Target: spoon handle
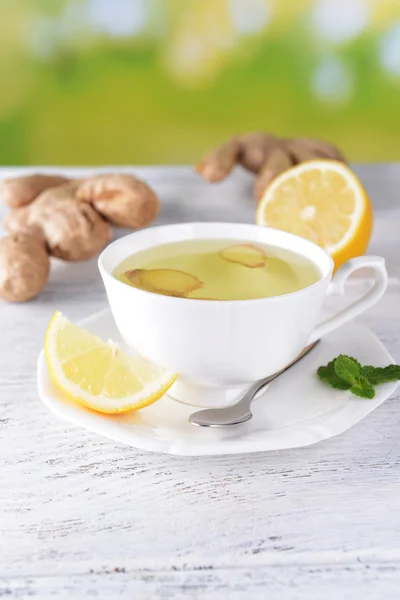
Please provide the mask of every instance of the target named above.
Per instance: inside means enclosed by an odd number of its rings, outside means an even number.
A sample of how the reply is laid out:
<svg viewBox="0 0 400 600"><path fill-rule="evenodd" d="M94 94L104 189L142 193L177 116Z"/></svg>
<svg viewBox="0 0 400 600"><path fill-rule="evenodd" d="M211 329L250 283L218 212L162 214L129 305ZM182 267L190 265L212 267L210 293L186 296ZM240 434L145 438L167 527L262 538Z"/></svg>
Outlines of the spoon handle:
<svg viewBox="0 0 400 600"><path fill-rule="evenodd" d="M289 369L292 366L298 362L314 348L318 344L320 340L316 340L307 346L298 354L294 360L279 371L261 381L255 383L250 389L255 388L259 383L259 387L254 392L255 395L259 389L268 383L272 381Z"/></svg>
<svg viewBox="0 0 400 600"><path fill-rule="evenodd" d="M292 366L303 358L307 354L318 344L319 339L306 346L294 360L279 371L263 379L256 382L249 387L241 399L235 405L217 409L208 409L195 412L189 416L189 422L194 425L204 427L220 427L242 423L250 419L252 415L250 408L252 402L255 396L262 388L285 372Z"/></svg>

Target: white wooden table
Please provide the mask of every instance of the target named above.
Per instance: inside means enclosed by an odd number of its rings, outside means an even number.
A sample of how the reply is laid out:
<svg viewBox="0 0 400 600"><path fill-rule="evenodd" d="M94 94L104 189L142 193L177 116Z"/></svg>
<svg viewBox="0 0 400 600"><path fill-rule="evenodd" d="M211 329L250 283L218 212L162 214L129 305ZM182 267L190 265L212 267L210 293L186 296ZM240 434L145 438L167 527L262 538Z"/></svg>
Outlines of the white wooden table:
<svg viewBox="0 0 400 600"><path fill-rule="evenodd" d="M347 433L326 442L299 450L213 458L182 458L146 453L119 445L57 419L41 404L36 391L35 367L46 326L55 308L77 321L105 307L106 300L95 262L78 264L56 263L49 285L39 299L26 305L0 304L0 598L95 598L247 600L251 598L279 600L348 599L386 600L400 597L400 399L398 394ZM375 206L376 224L370 251L387 257L391 285L384 299L361 319L376 333L400 363L400 165L360 167L356 169L370 193ZM221 185L207 186L187 168L139 168L133 170L152 184L164 203L159 223L197 220L254 221L249 176L239 172ZM2 169L2 178L22 171Z"/></svg>

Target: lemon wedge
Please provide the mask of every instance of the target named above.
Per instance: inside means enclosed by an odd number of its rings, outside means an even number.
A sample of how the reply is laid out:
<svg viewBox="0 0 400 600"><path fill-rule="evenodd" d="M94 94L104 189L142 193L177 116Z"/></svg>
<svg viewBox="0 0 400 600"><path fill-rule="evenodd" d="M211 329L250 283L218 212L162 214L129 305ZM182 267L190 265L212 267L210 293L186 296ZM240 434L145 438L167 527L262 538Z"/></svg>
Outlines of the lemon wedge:
<svg viewBox="0 0 400 600"><path fill-rule="evenodd" d="M50 376L56 386L69 397L96 411L110 414L121 413L145 407L162 397L175 381L177 376L142 359L123 352L113 341L105 342L95 335L70 322L58 310L52 318L46 331L44 350Z"/></svg>
<svg viewBox="0 0 400 600"><path fill-rule="evenodd" d="M285 171L274 179L265 190L257 209L256 221L258 225L269 226L299 235L312 241L325 249L333 258L336 269L349 259L365 253L372 232L373 218L372 205L365 190L356 175L344 164L338 161L321 159L302 162L296 166Z"/></svg>

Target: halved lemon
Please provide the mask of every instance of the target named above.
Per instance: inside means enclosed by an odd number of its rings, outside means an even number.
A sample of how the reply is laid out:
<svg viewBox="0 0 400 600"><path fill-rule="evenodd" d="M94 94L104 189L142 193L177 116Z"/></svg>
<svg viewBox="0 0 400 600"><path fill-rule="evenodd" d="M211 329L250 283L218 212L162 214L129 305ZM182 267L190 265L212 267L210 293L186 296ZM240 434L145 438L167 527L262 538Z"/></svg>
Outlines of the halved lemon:
<svg viewBox="0 0 400 600"><path fill-rule="evenodd" d="M325 249L333 258L336 269L349 259L365 253L372 232L373 218L372 205L365 190L356 175L344 164L338 161L321 159L303 162L277 176L265 190L257 209L256 221L258 225L269 226L299 235L312 241Z"/></svg>
<svg viewBox="0 0 400 600"><path fill-rule="evenodd" d="M113 414L134 410L150 405L161 397L173 384L177 376L158 367L138 357L132 356L124 352L112 341L105 342L95 335L68 321L58 310L52 318L46 331L44 350L49 373L55 385L69 397L96 411Z"/></svg>

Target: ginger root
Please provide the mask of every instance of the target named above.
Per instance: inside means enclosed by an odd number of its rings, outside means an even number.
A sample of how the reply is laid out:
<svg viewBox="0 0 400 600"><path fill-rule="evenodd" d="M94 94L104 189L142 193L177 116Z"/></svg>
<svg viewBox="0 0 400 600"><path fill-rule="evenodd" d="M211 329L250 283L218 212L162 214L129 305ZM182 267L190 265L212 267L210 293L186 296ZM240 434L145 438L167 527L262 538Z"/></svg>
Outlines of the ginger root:
<svg viewBox="0 0 400 600"><path fill-rule="evenodd" d="M240 138L234 137L229 140L209 153L202 162L197 165L196 171L204 177L208 182L219 182L227 176L238 161L241 147Z"/></svg>
<svg viewBox="0 0 400 600"><path fill-rule="evenodd" d="M89 204L77 201L75 195L79 183L73 182L54 188L43 191L30 206L16 211L16 215L10 217L5 223L9 230L16 231L21 223L24 231L38 238L43 239L51 255L67 261L76 261L87 260L96 256L111 239L111 227ZM15 222L15 229L11 228Z"/></svg>
<svg viewBox="0 0 400 600"><path fill-rule="evenodd" d="M261 198L265 189L273 179L283 171L300 162L311 159L322 158L337 160L345 162L344 157L336 147L324 141L304 138L290 139L280 139L271 134L263 132L253 132L248 134L234 137L208 153L201 163L196 167L196 171L210 182L222 181L238 163L257 176L254 188L254 194L257 199Z"/></svg>
<svg viewBox="0 0 400 600"><path fill-rule="evenodd" d="M254 195L256 199L260 199L264 191L271 181L278 175L285 170L291 167L293 164L289 154L280 146L276 145L269 154L255 181L254 188Z"/></svg>
<svg viewBox="0 0 400 600"><path fill-rule="evenodd" d="M43 191L48 188L62 185L70 181L62 176L55 175L33 174L0 181L0 198L12 208L16 208L28 205Z"/></svg>
<svg viewBox="0 0 400 600"><path fill-rule="evenodd" d="M48 280L50 268L50 261L47 253L44 247L32 237L21 233L15 233L11 235L0 239L0 297L11 302L25 302L37 296L44 287Z"/></svg>
<svg viewBox="0 0 400 600"><path fill-rule="evenodd" d="M159 200L150 187L142 181L130 175L105 174L82 180L72 180L64 177L37 174L7 180L0 183L0 196L12 209L3 222L3 226L12 235L1 241L0 272L0 297L10 301L23 301L31 299L39 293L47 281L49 269L49 255L68 261L80 261L90 259L97 255L110 240L112 235L111 223L124 227L142 227L151 223L157 216L159 209ZM28 265L32 275L28 277ZM32 258L28 260L29 250Z"/></svg>
<svg viewBox="0 0 400 600"><path fill-rule="evenodd" d="M144 182L132 176L124 174L104 174L87 179L78 187L76 195L79 200L90 203L103 217L113 224L121 227L138 228L149 225L157 216L159 209L159 202L158 198L151 188Z"/></svg>
<svg viewBox="0 0 400 600"><path fill-rule="evenodd" d="M346 159L336 146L332 145L327 142L314 139L300 138L297 140L302 143L312 151L316 157L324 158L346 162Z"/></svg>
<svg viewBox="0 0 400 600"><path fill-rule="evenodd" d="M30 212L29 207L21 207L15 209L7 214L2 223L4 229L10 233L19 233L28 235L33 237L46 248L46 243L43 230L41 226L30 222Z"/></svg>
<svg viewBox="0 0 400 600"><path fill-rule="evenodd" d="M259 173L270 153L277 145L278 141L274 135L263 132L254 132L241 136L240 140L241 148L239 159L240 164L246 169L254 173Z"/></svg>

